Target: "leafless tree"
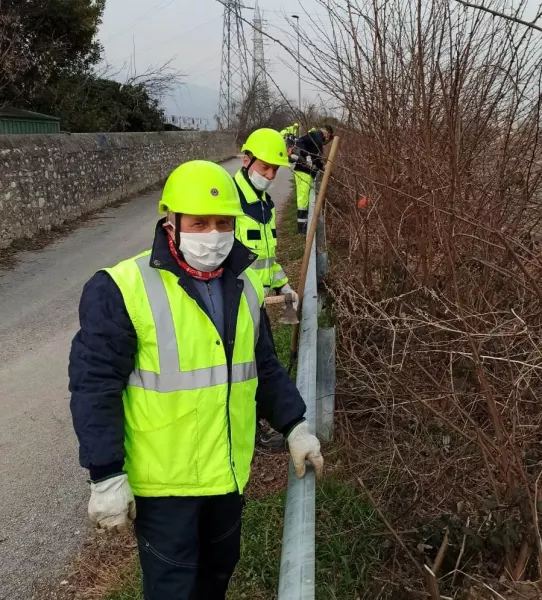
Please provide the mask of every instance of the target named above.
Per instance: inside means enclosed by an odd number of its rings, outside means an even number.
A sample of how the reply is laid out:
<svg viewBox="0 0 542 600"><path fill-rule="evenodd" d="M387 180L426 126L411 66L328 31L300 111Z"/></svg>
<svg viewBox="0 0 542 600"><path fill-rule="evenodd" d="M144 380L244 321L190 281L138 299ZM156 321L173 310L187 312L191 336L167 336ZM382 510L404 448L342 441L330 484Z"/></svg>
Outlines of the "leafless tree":
<svg viewBox="0 0 542 600"><path fill-rule="evenodd" d="M468 8L484 11L493 16L505 19L537 30L542 32L542 28L535 23L542 17L542 4L539 8L533 20L531 21L527 21L517 16L522 12L522 6L515 10L515 14L507 14L503 12L495 10L482 4L473 3L462 0L454 0L457 2Z"/></svg>
<svg viewBox="0 0 542 600"><path fill-rule="evenodd" d="M439 573L428 588L452 595L465 583L464 570L487 581L541 579L542 549L538 520L542 454L540 450L542 342L542 264L539 247L542 237L540 117L542 92L542 39L535 27L525 27L525 0L510 20L454 2L426 0L319 0L327 21L306 15L311 24L302 34L305 75L325 90L343 112L342 149L326 214L334 259L328 284L339 329L340 406L343 440L352 448L350 469L355 483L360 475L394 531L408 529L403 542ZM492 1L492 12L507 14L507 2ZM396 577L409 574L392 561Z"/></svg>
<svg viewBox="0 0 542 600"><path fill-rule="evenodd" d="M125 85L135 86L139 86L143 88L151 98L160 100L173 91L177 87L182 84L184 75L177 69L172 66L173 58L162 64L149 66L145 71L139 73L135 72L127 76L125 80Z"/></svg>

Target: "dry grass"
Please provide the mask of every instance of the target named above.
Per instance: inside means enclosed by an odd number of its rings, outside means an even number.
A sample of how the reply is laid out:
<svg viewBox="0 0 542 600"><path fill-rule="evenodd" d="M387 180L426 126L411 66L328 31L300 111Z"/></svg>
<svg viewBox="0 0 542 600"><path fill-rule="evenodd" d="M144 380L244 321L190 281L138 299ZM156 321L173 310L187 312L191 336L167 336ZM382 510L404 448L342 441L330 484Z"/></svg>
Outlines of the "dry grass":
<svg viewBox="0 0 542 600"><path fill-rule="evenodd" d="M33 591L33 598L37 600L103 600L112 592L127 588L133 579L133 574L137 563L136 544L132 531L116 535L91 533L85 543L82 550L67 569L62 578L62 583L58 586L58 579L53 582L41 582Z"/></svg>

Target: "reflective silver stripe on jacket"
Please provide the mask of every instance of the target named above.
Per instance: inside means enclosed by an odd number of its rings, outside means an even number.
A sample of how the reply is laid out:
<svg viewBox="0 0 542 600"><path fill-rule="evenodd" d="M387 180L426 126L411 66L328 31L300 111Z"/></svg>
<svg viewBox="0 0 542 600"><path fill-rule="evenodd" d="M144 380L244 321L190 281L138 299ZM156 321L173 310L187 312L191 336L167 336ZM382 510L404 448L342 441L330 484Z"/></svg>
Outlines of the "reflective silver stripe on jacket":
<svg viewBox="0 0 542 600"><path fill-rule="evenodd" d="M284 271L281 268L281 270L275 273L273 277L273 282L280 281L278 280L286 279L286 275Z"/></svg>
<svg viewBox="0 0 542 600"><path fill-rule="evenodd" d="M255 348L258 341L260 321L260 306L257 293L252 283L246 273L243 273L238 277L244 281L244 287L243 292L247 300L253 322L255 335L254 346Z"/></svg>
<svg viewBox="0 0 542 600"><path fill-rule="evenodd" d="M167 393L192 390L216 386L228 383L227 365L180 371L179 349L177 343L173 318L164 283L158 270L152 268L149 264L149 256L143 256L135 261L142 276L156 330L160 373L138 369L134 369L128 380L128 385L156 392ZM257 293L249 279L244 273L239 276L244 282L243 293L247 300L254 326L255 336L254 346L256 345L259 332L260 308ZM232 383L240 383L257 377L256 361L234 364L232 368Z"/></svg>
<svg viewBox="0 0 542 600"><path fill-rule="evenodd" d="M175 373L169 373L157 374L153 372L137 369L130 375L128 383L131 386L162 393L168 393L182 391L187 391L228 384L228 376L226 364L214 367L204 368L189 371L179 371ZM241 383L257 377L257 370L255 361L236 364L232 366L232 383Z"/></svg>
<svg viewBox="0 0 542 600"><path fill-rule="evenodd" d="M263 259L259 259L253 262L250 266L253 270L261 270L265 269L270 268L275 264L276 258L274 257L270 257Z"/></svg>
<svg viewBox="0 0 542 600"><path fill-rule="evenodd" d="M156 330L159 361L160 373L171 373L178 372L180 363L179 356L172 315L164 283L158 271L152 268L149 264L149 256L145 255L135 261L141 273L151 310Z"/></svg>

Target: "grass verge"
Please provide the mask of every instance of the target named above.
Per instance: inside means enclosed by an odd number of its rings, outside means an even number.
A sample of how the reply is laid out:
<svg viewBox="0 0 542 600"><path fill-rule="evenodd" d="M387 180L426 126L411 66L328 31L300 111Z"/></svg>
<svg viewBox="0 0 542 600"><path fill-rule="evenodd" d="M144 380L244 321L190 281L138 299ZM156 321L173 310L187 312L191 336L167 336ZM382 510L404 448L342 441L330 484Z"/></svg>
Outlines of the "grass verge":
<svg viewBox="0 0 542 600"><path fill-rule="evenodd" d="M335 480L325 480L317 491L316 549L317 554L316 579L316 600L354 600L366 592L372 569L379 559L380 551L378 538L372 535L378 526L371 509L357 489ZM285 493L281 492L272 496L248 503L244 514L243 527L242 558L230 586L229 599L269 600L276 598L280 559Z"/></svg>
<svg viewBox="0 0 542 600"><path fill-rule="evenodd" d="M373 566L378 562L380 554L378 539L374 534L378 526L371 509L357 489L337 481L327 480L318 488L316 500L317 504L316 540L317 554L316 579L316 600L355 600L367 593ZM265 498L248 501L243 517L242 556L227 595L230 600L271 600L277 598L277 591L285 497L284 491ZM105 600L142 600L140 574L137 568L132 578L121 591L105 596Z"/></svg>

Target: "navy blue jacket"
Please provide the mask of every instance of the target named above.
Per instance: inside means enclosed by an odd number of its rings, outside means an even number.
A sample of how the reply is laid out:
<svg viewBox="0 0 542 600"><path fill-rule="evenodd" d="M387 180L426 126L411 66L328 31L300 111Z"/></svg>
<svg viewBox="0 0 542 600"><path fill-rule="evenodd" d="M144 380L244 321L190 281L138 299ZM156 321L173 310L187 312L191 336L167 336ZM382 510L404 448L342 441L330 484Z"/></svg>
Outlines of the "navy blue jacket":
<svg viewBox="0 0 542 600"><path fill-rule="evenodd" d="M310 155L312 163L312 168L308 166L304 160L298 161L295 165L294 170L311 174L314 176L318 170L323 170L323 147L325 144L325 139L322 131L315 131L298 138L294 150L302 159L306 159Z"/></svg>
<svg viewBox="0 0 542 600"><path fill-rule="evenodd" d="M69 384L73 424L80 444L80 465L90 470L90 478L95 481L122 471L124 460L124 415L122 395L134 366L134 359L137 349L137 335L127 312L121 292L112 278L104 271L99 271L85 285L79 306L80 330L73 339L69 363ZM294 426L303 420L306 406L297 389L276 357L266 324L267 320L264 307L262 309L259 337L255 352L258 376L258 415L268 420L275 429L285 434ZM224 266L223 281L225 322L224 335L228 367L231 372L237 317L244 282L237 278L256 257L237 240ZM150 259L150 266L173 272L179 279L179 284L212 320L205 303L199 294L193 280L177 263L171 255L162 222L158 223Z"/></svg>

